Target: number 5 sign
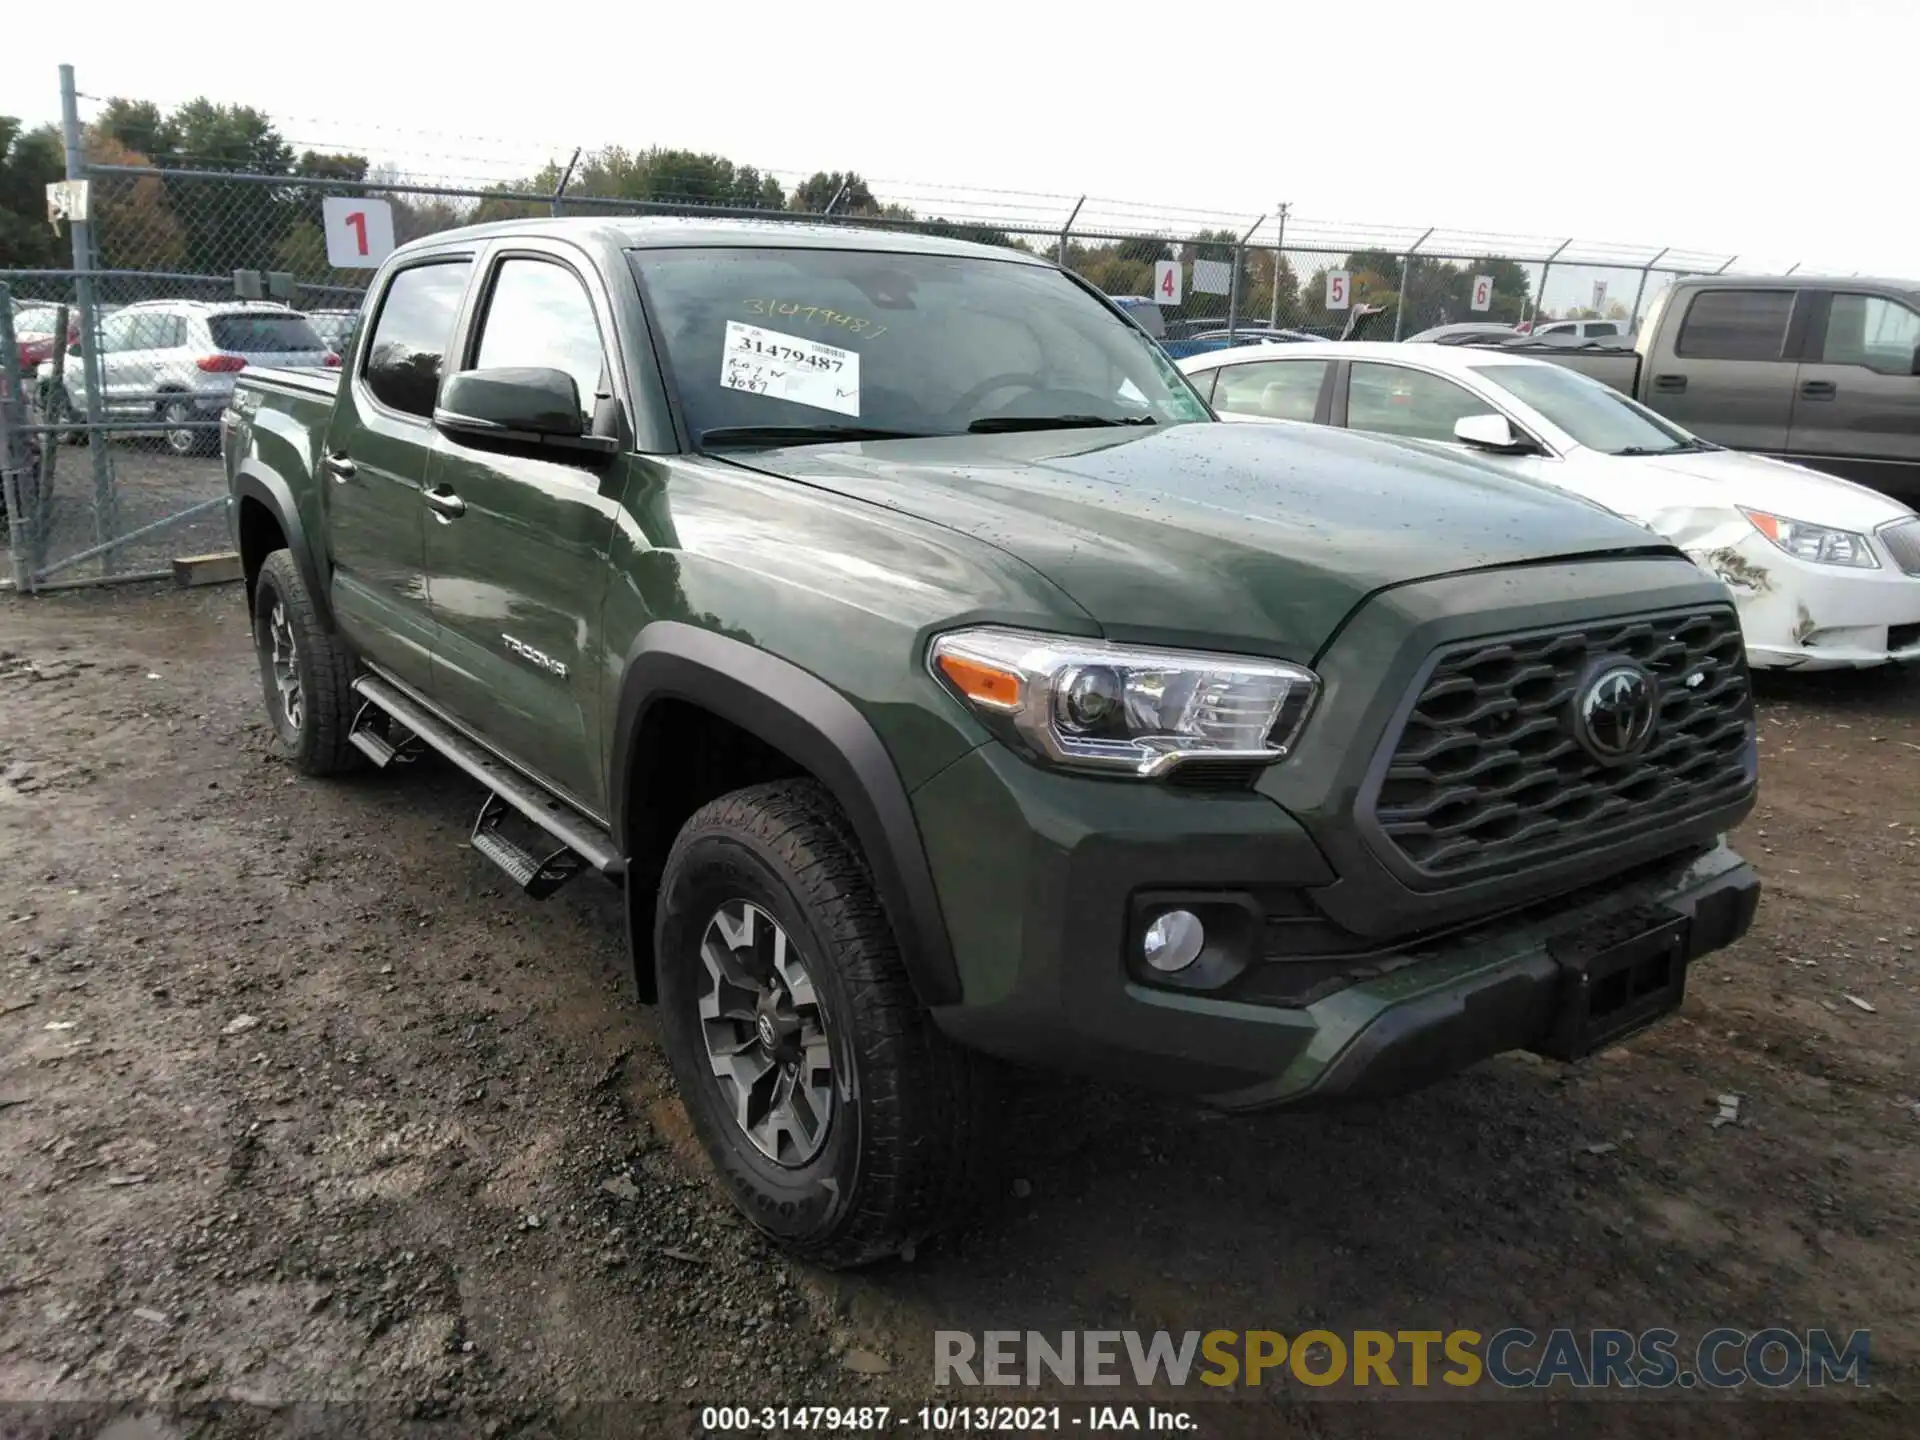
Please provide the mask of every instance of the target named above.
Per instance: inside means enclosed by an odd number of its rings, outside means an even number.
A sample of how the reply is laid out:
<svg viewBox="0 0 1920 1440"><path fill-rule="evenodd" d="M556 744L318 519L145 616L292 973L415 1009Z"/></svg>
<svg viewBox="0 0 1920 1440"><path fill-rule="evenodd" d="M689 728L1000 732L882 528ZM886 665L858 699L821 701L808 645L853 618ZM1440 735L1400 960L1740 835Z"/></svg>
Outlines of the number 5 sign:
<svg viewBox="0 0 1920 1440"><path fill-rule="evenodd" d="M336 268L377 268L395 247L391 206L386 200L336 197L323 198L323 214L328 264Z"/></svg>
<svg viewBox="0 0 1920 1440"><path fill-rule="evenodd" d="M1348 271L1327 271L1326 276L1326 295L1324 308L1330 311L1350 309L1350 297L1351 277Z"/></svg>
<svg viewBox="0 0 1920 1440"><path fill-rule="evenodd" d="M1493 294L1493 276L1479 275L1474 278L1470 304L1472 311L1489 311Z"/></svg>

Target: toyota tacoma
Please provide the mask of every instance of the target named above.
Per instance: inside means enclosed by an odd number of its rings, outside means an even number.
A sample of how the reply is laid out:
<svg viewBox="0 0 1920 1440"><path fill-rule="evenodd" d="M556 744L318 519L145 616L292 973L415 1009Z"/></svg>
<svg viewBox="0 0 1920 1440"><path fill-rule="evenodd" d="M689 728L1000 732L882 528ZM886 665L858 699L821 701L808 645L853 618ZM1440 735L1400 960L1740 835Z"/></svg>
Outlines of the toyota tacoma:
<svg viewBox="0 0 1920 1440"><path fill-rule="evenodd" d="M1693 962L1747 929L1759 885L1723 837L1755 799L1756 739L1739 625L1725 588L1648 531L1543 488L1397 441L1304 426L1224 425L1137 324L1073 275L1021 251L796 222L522 220L449 232L401 246L376 274L341 369L242 371L221 434L264 694L277 744L316 777L436 752L481 787L471 845L536 898L589 871L622 886L636 994L659 1007L660 1034L692 1123L732 1198L762 1230L826 1265L898 1252L953 1217L995 1147L994 1081L1003 1063L1124 1080L1238 1110L1395 1094L1514 1047L1576 1059L1674 1010Z"/></svg>

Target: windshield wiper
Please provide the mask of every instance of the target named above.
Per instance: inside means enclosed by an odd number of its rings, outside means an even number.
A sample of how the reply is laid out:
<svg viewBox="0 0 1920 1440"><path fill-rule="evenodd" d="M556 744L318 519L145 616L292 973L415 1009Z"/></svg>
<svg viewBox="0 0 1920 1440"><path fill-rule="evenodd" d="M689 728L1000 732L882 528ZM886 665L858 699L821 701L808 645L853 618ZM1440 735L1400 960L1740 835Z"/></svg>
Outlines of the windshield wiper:
<svg viewBox="0 0 1920 1440"><path fill-rule="evenodd" d="M925 433L852 425L823 424L819 425L791 425L721 426L702 431L698 439L698 449L719 445L764 446L868 440L913 439L931 438Z"/></svg>
<svg viewBox="0 0 1920 1440"><path fill-rule="evenodd" d="M1047 416L1002 416L981 418L968 425L968 433L1000 433L1057 429L1153 425L1159 423L1153 416L1125 417L1106 417L1087 414L1067 414Z"/></svg>
<svg viewBox="0 0 1920 1440"><path fill-rule="evenodd" d="M1632 446L1607 453L1620 457L1644 457L1719 450L1724 447L1696 438L1659 448Z"/></svg>

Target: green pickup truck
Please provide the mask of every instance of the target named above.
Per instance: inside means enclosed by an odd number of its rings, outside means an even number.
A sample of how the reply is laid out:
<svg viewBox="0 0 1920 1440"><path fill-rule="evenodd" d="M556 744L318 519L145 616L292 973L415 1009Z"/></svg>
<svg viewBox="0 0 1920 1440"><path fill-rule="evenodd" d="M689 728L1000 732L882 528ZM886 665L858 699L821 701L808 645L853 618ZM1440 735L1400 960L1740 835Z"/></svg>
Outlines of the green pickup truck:
<svg viewBox="0 0 1920 1440"><path fill-rule="evenodd" d="M994 1152L1002 1063L1118 1079L1240 1110L1397 1093L1513 1047L1575 1059L1675 1009L1692 960L1739 937L1753 918L1758 880L1722 838L1754 802L1756 737L1738 622L1724 587L1644 530L1580 503L1413 445L1318 427L1223 425L1139 327L1092 288L1034 256L945 240L798 224L665 219L507 222L406 244L377 273L342 369L243 373L221 432L263 686L278 744L312 776L437 752L484 792L471 844L534 897L590 870L623 887L636 993L659 1007L662 1038L692 1122L733 1198L759 1227L822 1264L855 1264L897 1251L954 1217Z"/></svg>

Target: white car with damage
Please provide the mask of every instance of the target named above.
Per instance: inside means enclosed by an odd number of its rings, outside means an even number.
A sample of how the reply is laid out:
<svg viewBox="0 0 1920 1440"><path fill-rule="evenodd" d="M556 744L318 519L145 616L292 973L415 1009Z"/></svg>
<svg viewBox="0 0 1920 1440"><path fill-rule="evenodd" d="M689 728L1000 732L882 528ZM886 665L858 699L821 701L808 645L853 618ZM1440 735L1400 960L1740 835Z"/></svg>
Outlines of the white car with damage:
<svg viewBox="0 0 1920 1440"><path fill-rule="evenodd" d="M1669 540L1729 586L1740 612L1751 666L1802 669L1866 667L1920 658L1920 517L1903 504L1857 484L1786 462L1724 449L1699 439L1615 390L1562 367L1516 355L1417 343L1344 342L1203 354L1178 362L1225 419L1328 424L1471 450L1487 463L1600 504Z"/></svg>

